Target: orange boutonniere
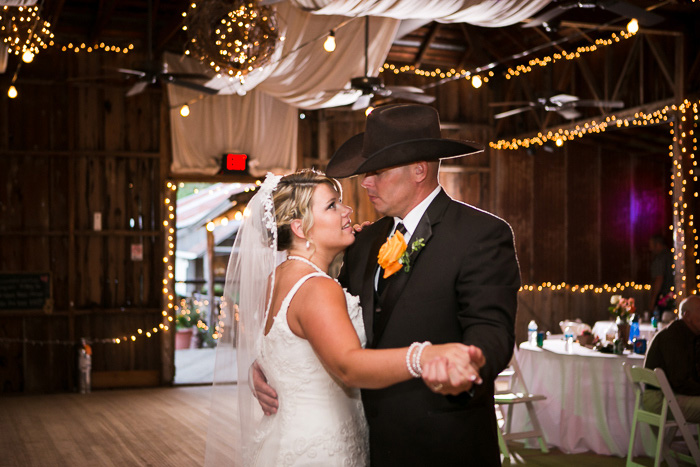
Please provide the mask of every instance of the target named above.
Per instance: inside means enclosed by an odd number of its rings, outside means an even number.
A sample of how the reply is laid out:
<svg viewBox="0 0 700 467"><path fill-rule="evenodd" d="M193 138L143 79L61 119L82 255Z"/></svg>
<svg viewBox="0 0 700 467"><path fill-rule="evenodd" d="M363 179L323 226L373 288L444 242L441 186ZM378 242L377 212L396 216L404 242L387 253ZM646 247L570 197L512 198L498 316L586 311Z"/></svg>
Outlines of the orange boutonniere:
<svg viewBox="0 0 700 467"><path fill-rule="evenodd" d="M402 265L399 261L406 250L407 246L403 234L397 230L394 235L385 242L380 248L378 256L378 265L384 269L383 278L387 278L402 268Z"/></svg>

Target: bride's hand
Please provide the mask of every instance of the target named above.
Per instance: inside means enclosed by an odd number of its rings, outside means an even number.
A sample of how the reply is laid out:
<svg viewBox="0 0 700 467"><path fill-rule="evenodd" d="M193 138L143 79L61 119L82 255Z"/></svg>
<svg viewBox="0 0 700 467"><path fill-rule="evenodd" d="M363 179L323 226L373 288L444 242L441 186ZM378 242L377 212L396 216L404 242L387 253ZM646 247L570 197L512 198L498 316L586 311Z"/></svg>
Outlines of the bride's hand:
<svg viewBox="0 0 700 467"><path fill-rule="evenodd" d="M353 230L355 233L359 233L360 232L366 227L372 224L373 223L369 221L365 221L361 224L354 224L353 226Z"/></svg>
<svg viewBox="0 0 700 467"><path fill-rule="evenodd" d="M479 374L479 369L485 365L485 358L482 351L477 347L454 343L427 347L422 355L421 362L423 369L423 381L435 393L455 395L470 390L474 384L481 384L482 380Z"/></svg>

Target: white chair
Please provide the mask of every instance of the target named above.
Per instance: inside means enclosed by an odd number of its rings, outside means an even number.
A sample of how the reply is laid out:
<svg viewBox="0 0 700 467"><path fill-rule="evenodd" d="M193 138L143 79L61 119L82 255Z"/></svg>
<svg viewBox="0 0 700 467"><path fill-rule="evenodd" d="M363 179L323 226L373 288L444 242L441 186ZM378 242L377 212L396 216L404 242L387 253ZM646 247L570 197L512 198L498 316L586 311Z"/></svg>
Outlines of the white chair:
<svg viewBox="0 0 700 467"><path fill-rule="evenodd" d="M685 418L667 379L664 372L661 368L651 369L633 366L625 362L623 365L628 379L634 385L635 397L635 406L628 450L626 466L642 466L632 461L632 455L637 423L645 423L658 428L658 436L655 451L654 467L659 467L662 456L670 466L677 466L675 457L695 465L700 465L700 450L689 429L692 424L687 423ZM642 395L645 389L645 385L651 385L660 389L663 395L663 399L660 413L651 412L644 409ZM691 456L673 451L669 448L676 432L680 431L681 436L690 451Z"/></svg>
<svg viewBox="0 0 700 467"><path fill-rule="evenodd" d="M542 452L548 453L544 435L535 411L533 402L547 399L544 395L530 393L524 380L516 358L517 348L511 360L508 368L499 374L496 380L496 388L494 396L495 403L504 415L504 424L498 431L499 446L503 456L510 458L510 453L507 446L507 441L511 440L537 438ZM525 404L533 430L518 432L512 432L512 423L513 411L516 404ZM505 383L506 387L498 388Z"/></svg>

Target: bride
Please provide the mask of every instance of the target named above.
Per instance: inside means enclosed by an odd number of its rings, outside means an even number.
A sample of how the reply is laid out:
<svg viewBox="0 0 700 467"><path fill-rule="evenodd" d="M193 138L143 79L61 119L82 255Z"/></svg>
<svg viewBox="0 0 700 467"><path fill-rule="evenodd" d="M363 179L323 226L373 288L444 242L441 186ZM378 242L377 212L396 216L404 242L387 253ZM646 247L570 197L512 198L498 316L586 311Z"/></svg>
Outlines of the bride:
<svg viewBox="0 0 700 467"><path fill-rule="evenodd" d="M350 215L352 210L341 202L341 188L337 181L312 170L304 170L282 177L269 175L248 205L248 212L235 240L227 276L223 313L237 322L236 336L240 432L237 465L254 466L310 465L327 466L368 465L368 437L359 388L381 388L419 376L427 364L451 362L462 377L469 378L468 352L463 344L430 345L429 341L404 348L375 350L363 348L366 342L359 299L348 294L328 273L334 258L355 241ZM264 418L251 390L248 373L253 364L261 366L271 386L276 389L280 403L278 412Z"/></svg>

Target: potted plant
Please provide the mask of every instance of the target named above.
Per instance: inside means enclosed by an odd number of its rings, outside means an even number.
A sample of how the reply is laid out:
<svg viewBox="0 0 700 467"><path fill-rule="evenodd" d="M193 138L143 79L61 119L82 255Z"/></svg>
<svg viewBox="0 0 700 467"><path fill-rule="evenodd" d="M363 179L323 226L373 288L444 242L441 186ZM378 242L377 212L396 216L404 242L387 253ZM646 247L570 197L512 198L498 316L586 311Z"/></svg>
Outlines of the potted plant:
<svg viewBox="0 0 700 467"><path fill-rule="evenodd" d="M178 311L176 318L176 324L175 347L176 350L187 349L191 347L192 338L195 330L194 327L198 320L198 313L192 311L187 307L182 306Z"/></svg>

